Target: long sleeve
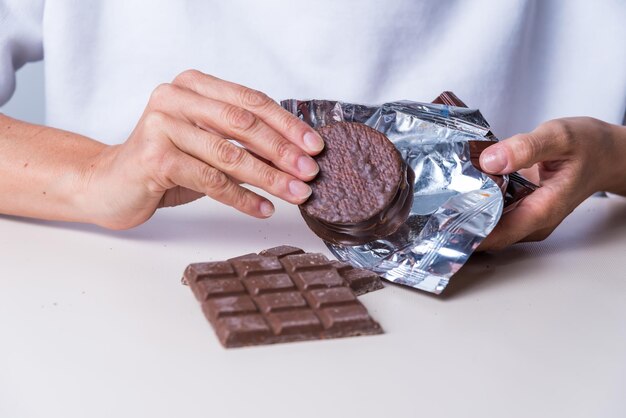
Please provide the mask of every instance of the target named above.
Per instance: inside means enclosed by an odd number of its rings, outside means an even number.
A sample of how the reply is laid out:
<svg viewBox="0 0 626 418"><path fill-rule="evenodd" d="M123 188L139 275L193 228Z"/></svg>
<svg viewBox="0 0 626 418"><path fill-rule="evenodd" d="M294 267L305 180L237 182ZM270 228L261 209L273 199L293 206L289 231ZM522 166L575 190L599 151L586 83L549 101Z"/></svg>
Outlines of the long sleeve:
<svg viewBox="0 0 626 418"><path fill-rule="evenodd" d="M43 59L43 40L42 27L44 0L0 0L0 105L7 102L15 90L15 72L26 63Z"/></svg>

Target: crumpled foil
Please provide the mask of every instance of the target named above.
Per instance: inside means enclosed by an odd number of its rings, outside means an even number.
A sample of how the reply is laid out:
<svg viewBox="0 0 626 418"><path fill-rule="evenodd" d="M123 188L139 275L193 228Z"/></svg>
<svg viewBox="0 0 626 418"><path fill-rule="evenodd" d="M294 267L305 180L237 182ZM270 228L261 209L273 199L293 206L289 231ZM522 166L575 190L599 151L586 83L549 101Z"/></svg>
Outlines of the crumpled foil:
<svg viewBox="0 0 626 418"><path fill-rule="evenodd" d="M502 213L504 201L502 190L493 180L473 166L470 157L469 141L488 141L489 126L478 110L444 105L406 101L389 102L379 106L370 106L323 100L302 101L292 99L281 102L282 106L315 128L341 121L360 122L380 131L392 141L415 174L413 207L406 221L393 235L358 246L337 245L325 242L330 251L339 259L353 265L374 271L389 281L438 294L444 290L453 274L457 272L481 242L495 227Z"/></svg>

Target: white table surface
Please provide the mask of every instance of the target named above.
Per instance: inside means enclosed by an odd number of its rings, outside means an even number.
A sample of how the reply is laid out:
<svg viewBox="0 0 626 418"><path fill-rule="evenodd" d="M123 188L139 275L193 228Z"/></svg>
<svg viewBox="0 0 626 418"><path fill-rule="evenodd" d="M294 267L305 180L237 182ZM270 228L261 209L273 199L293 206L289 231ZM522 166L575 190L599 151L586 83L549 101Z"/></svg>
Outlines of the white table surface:
<svg viewBox="0 0 626 418"><path fill-rule="evenodd" d="M0 418L44 417L498 417L626 417L626 199L591 198L580 207L543 243L518 245L498 254L473 256L440 298L392 284L361 299L385 330L384 335L225 350L219 344L188 288L180 284L181 274L188 263L222 259L286 243L329 254L321 242L305 226L294 207L280 206L272 220L262 221L249 218L204 199L186 207L159 211L150 222L134 230L114 233L94 227L0 217Z"/></svg>

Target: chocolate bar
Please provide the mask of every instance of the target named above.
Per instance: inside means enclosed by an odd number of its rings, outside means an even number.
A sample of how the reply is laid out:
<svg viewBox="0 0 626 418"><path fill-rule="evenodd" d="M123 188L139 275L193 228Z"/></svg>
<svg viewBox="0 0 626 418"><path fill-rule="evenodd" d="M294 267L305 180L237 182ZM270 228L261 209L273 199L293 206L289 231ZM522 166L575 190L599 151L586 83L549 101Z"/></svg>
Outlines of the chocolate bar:
<svg viewBox="0 0 626 418"><path fill-rule="evenodd" d="M331 262L323 254L305 253L296 247L282 246L262 251L262 254L248 254L225 261L192 264L187 267L184 276L223 346L232 347L376 334L382 333L382 328L372 318L351 289L347 277L351 275L356 288L367 289L366 283L373 287L372 280L361 270Z"/></svg>

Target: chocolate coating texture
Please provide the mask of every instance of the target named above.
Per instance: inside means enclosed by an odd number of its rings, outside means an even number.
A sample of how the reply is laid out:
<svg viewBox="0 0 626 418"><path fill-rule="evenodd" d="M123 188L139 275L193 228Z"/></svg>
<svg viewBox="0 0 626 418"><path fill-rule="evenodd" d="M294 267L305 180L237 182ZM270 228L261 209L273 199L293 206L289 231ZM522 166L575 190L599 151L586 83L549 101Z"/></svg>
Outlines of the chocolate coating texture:
<svg viewBox="0 0 626 418"><path fill-rule="evenodd" d="M302 205L303 210L309 215L326 222L337 223L357 223L369 219L384 209L396 194L402 175L402 159L392 143L381 133L363 124L348 122L342 122L323 127L318 130L325 142L325 150L316 160L320 167L319 176L309 184L313 190L312 197Z"/></svg>
<svg viewBox="0 0 626 418"><path fill-rule="evenodd" d="M400 154L391 141L383 134L364 124L349 122L339 122L317 129L325 142L325 149L316 159L320 167L320 173L310 184L313 194L300 208L303 217L311 229L319 236L329 242L348 245L358 245L390 235L407 219L412 203L413 173L403 160Z"/></svg>

